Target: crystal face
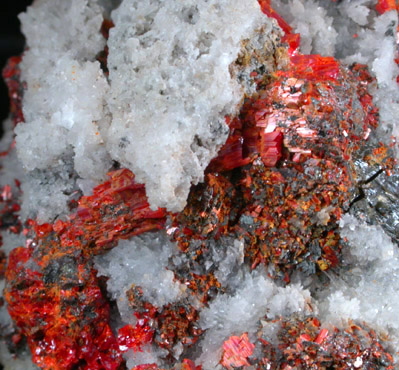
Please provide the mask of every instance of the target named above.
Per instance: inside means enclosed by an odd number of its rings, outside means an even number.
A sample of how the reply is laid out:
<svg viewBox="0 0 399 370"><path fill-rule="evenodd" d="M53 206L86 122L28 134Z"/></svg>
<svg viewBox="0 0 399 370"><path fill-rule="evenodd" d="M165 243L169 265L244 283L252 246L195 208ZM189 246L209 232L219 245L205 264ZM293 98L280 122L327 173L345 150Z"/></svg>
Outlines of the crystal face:
<svg viewBox="0 0 399 370"><path fill-rule="evenodd" d="M331 368L342 369L393 369L398 366L399 330L397 291L399 287L399 173L397 164L398 60L398 10L395 1L250 0L181 2L88 0L37 0L20 17L28 45L23 55L11 58L2 73L10 92L10 118L4 123L5 134L1 142L0 195L0 279L3 293L0 303L0 362L5 369L174 370Z"/></svg>

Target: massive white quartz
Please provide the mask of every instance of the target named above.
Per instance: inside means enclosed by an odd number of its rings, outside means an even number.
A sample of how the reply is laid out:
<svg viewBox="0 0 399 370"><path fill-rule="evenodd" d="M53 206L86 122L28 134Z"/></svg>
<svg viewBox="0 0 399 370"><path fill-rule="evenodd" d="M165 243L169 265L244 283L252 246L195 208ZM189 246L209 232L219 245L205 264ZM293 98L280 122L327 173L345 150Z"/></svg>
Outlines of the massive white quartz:
<svg viewBox="0 0 399 370"><path fill-rule="evenodd" d="M18 155L27 171L57 168L65 158L72 158L75 165L71 168L82 180L101 181L114 160L135 172L138 181L145 183L151 207L162 206L176 212L184 207L191 184L203 180L203 171L227 137L226 115L236 113L248 84L240 85L232 67L242 49L243 40L254 38L262 28L263 39L269 35L273 22L263 14L257 1L205 1L166 2L150 0L125 0L111 13L115 27L110 31L108 60L109 78L105 76L96 57L106 43L100 32L103 15L120 2L112 1L104 9L94 0L39 0L20 17L23 31L27 38L27 47L21 67L23 80L27 87L23 99L25 123L16 127ZM261 38L258 47L262 51L266 44ZM43 210L50 204L43 201ZM63 208L59 207L58 211L62 216ZM48 218L54 217L54 211Z"/></svg>
<svg viewBox="0 0 399 370"><path fill-rule="evenodd" d="M348 239L348 249L344 250L343 268L339 277L333 271L330 275L331 281L329 288L322 292L318 302L321 316L326 321L339 326L349 319L365 322L386 335L388 340L394 345L396 356L399 343L399 302L398 298L399 282L399 253L398 246L393 243L380 226L370 226L349 215L345 215L341 221L341 237Z"/></svg>
<svg viewBox="0 0 399 370"><path fill-rule="evenodd" d="M97 54L104 48L105 40L99 31L103 20L102 9L95 0L74 0L70 1L54 0L38 0L20 16L22 30L27 40L27 47L21 65L21 78L26 87L23 98L23 111L26 122L15 129L17 153L24 167L28 172L28 179L32 186L26 186L23 206L23 216L34 217L38 215L41 221L46 221L68 212L67 203L69 199L67 193L71 193L78 188L75 182L77 177L74 172L83 179L102 180L111 164L111 160L105 148L105 144L100 133L101 123L106 115L105 95L110 87L96 58ZM46 185L58 183L48 179L48 171L55 172L69 184L64 190L59 182L55 187ZM30 194L33 188L35 193L32 197L41 198L40 203L32 200ZM72 166L65 166L66 162L72 162Z"/></svg>
<svg viewBox="0 0 399 370"><path fill-rule="evenodd" d="M317 0L272 0L272 5L284 18L293 28L295 32L299 33L301 37L301 44L300 49L303 54L320 54L326 56L333 55L335 51L335 47L337 35L336 31L332 25L333 19L327 16L327 12L320 4Z"/></svg>
<svg viewBox="0 0 399 370"><path fill-rule="evenodd" d="M204 169L226 139L227 129L224 120L226 115L236 112L243 97L244 90L231 74L231 65L237 58L242 47L242 40L252 38L262 25L267 33L272 22L262 13L256 0L188 0L184 1L136 0L126 0L111 14L116 27L111 30L108 43L110 52L108 60L109 64L111 89L108 101L113 120L108 132L107 145L112 157L134 171L139 181L145 182L151 205L165 207L176 212L184 207L191 183L202 181Z"/></svg>
<svg viewBox="0 0 399 370"><path fill-rule="evenodd" d="M202 329L206 330L198 362L202 364L204 370L223 369L218 365L223 353L223 342L233 335L241 335L247 331L251 340L255 340L260 320L266 317L273 318L286 315L288 316L294 313L308 314L307 305L310 301L310 293L299 285L293 285L283 288L270 279L261 268L250 273L243 268L240 272L242 280L233 295L221 294L206 308L202 310L199 323Z"/></svg>
<svg viewBox="0 0 399 370"><path fill-rule="evenodd" d="M26 170L41 169L57 166L59 158L68 154L74 157L76 171L81 177L101 179L110 163L106 153L104 143L99 132L99 121L104 117L104 96L108 90L108 84L100 67L100 63L95 61L97 53L103 49L105 42L99 31L103 20L102 11L95 1L79 0L67 1L43 1L37 1L20 16L23 32L27 39L27 48L21 65L22 79L27 87L23 99L23 111L26 123L16 128L18 154Z"/></svg>
<svg viewBox="0 0 399 370"><path fill-rule="evenodd" d="M168 260L177 250L176 245L170 242L167 237L163 232L153 234L146 234L142 236L133 238L129 241L120 241L117 247L104 256L95 257L95 265L99 275L106 276L110 278L107 283L108 290L116 301L123 320L128 323L134 322L135 318L127 300L126 292L134 286L142 287L143 292L143 296L145 300L158 307L171 303L184 295L185 290L185 286L174 280L174 275L172 271L167 270Z"/></svg>

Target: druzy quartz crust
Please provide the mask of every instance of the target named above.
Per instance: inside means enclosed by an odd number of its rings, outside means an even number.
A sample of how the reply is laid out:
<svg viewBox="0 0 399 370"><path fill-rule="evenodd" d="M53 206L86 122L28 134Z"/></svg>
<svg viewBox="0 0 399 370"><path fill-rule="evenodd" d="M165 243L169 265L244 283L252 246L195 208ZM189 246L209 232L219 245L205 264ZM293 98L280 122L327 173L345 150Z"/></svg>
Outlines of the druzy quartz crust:
<svg viewBox="0 0 399 370"><path fill-rule="evenodd" d="M399 249L399 180L396 114L399 110L398 65L398 6L394 0L325 1L305 0L192 1L164 2L157 0L73 0L36 0L20 17L28 45L22 56L11 58L2 73L10 94L10 118L4 123L5 134L0 144L0 226L1 230L0 269L2 296L0 303L0 361L5 369L86 370L329 369L396 369L399 365Z"/></svg>

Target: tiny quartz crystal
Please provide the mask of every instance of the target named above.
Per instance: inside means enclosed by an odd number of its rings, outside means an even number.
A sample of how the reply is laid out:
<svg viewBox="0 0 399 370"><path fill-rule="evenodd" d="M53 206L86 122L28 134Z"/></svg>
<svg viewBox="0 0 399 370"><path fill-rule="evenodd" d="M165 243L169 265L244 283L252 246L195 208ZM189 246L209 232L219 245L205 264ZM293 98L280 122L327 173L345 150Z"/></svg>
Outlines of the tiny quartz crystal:
<svg viewBox="0 0 399 370"><path fill-rule="evenodd" d="M2 73L10 95L10 111L0 143L0 369L74 370L371 369L397 369L399 365L399 177L397 137L399 133L398 3L394 0L194 0L172 1L150 0L36 0L19 16L26 41L24 54L10 58Z"/></svg>

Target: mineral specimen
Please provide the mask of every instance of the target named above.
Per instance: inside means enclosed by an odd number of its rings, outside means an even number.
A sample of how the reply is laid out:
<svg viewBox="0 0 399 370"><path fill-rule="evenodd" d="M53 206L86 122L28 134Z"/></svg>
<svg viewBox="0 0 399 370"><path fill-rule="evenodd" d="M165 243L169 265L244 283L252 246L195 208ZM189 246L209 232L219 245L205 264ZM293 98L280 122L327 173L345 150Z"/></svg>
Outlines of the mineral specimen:
<svg viewBox="0 0 399 370"><path fill-rule="evenodd" d="M3 73L10 92L11 111L0 146L0 226L3 245L0 250L0 288L5 290L0 302L0 359L6 369L41 368L47 370L130 370L297 369L393 369L399 366L399 307L397 300L399 261L399 171L396 163L397 149L398 78L397 7L394 1L250 0L211 0L167 2L156 0L36 0L20 18L28 44L23 56L11 58ZM34 365L27 365L27 351Z"/></svg>

